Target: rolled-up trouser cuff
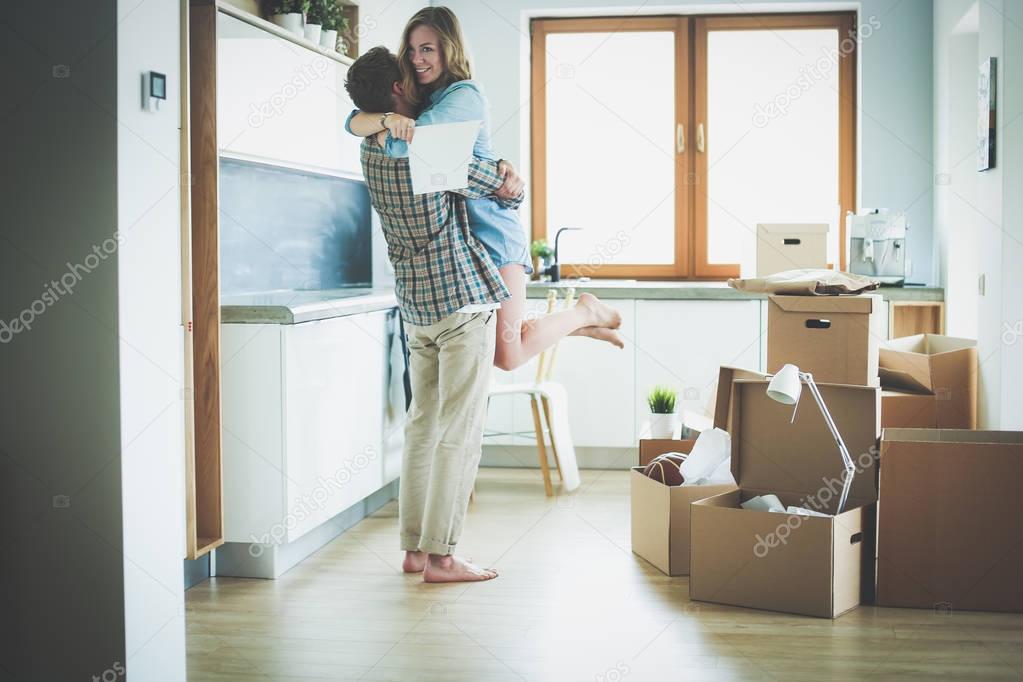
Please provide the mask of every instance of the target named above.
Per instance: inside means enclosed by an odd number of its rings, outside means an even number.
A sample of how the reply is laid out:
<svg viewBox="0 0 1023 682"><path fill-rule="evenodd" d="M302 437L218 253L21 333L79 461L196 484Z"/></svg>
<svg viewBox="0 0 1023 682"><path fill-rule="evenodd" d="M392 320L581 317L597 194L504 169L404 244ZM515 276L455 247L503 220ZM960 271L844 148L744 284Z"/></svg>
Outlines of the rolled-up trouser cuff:
<svg viewBox="0 0 1023 682"><path fill-rule="evenodd" d="M430 554L443 555L453 554L455 547L455 545L429 539L421 539L419 541L419 549Z"/></svg>

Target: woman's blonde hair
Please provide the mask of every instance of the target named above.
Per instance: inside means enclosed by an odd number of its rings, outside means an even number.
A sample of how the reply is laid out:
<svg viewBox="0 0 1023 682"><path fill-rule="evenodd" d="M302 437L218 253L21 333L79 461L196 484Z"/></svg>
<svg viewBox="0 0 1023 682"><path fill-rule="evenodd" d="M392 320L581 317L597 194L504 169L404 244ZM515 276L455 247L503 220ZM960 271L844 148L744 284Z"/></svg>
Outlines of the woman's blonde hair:
<svg viewBox="0 0 1023 682"><path fill-rule="evenodd" d="M455 14L448 7L438 7L425 7L412 16L404 29L398 55L402 78L402 85L405 97L416 107L420 107L427 101L429 92L455 82L472 78L468 53L459 22ZM439 46L444 72L438 79L425 88L419 85L411 61L409 45L412 31L419 26L427 26L436 31L439 37Z"/></svg>

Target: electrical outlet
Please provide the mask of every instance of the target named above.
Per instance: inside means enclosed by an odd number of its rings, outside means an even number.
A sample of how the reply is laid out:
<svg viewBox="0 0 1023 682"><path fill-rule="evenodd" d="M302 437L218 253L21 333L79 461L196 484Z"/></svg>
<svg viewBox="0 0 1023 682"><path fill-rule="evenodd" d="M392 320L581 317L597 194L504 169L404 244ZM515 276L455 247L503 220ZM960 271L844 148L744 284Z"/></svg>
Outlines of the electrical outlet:
<svg viewBox="0 0 1023 682"><path fill-rule="evenodd" d="M986 295L986 274L981 274L978 278L978 293L981 297Z"/></svg>

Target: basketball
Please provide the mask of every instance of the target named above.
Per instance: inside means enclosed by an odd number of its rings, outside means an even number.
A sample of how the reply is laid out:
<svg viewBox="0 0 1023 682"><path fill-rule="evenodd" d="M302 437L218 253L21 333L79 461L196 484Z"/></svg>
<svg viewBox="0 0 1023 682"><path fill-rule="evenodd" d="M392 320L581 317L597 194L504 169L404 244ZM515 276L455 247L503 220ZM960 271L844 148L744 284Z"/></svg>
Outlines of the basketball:
<svg viewBox="0 0 1023 682"><path fill-rule="evenodd" d="M669 486L680 486L685 481L681 469L681 465L688 455L673 452L663 454L655 458L646 465L643 472L647 477Z"/></svg>

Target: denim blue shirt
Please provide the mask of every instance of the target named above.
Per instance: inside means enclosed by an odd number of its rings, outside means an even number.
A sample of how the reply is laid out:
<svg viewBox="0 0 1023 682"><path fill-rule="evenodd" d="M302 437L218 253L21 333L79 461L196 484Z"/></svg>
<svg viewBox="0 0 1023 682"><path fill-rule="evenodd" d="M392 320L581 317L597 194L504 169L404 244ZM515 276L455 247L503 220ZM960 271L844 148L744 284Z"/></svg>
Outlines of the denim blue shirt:
<svg viewBox="0 0 1023 682"><path fill-rule="evenodd" d="M489 123L489 105L481 86L473 80L461 80L431 93L430 103L416 118L416 126L477 120L483 120L474 145L474 156L488 160L499 160L492 150ZM485 246L499 268L508 262L521 262L529 269L529 256L523 244L525 236L516 211L505 207L493 198L465 199L470 229ZM392 138L388 131L385 149L387 155L393 158L408 158L408 142ZM358 110L353 110L346 120L345 129L351 134L350 122Z"/></svg>

